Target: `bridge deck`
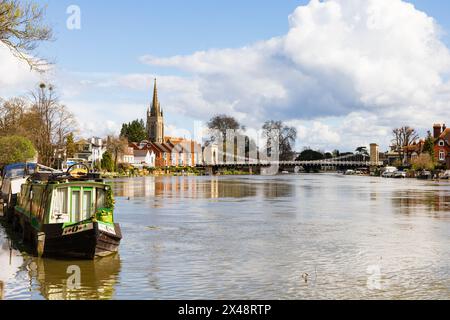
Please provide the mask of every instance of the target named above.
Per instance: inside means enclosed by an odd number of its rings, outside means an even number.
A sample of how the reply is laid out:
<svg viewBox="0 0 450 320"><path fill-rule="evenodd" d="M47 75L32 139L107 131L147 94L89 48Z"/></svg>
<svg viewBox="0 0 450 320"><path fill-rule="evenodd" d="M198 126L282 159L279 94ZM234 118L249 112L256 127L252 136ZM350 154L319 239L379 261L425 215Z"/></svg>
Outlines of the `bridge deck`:
<svg viewBox="0 0 450 320"><path fill-rule="evenodd" d="M237 167L235 166L244 167L256 167L279 166L299 166L297 167L306 166L327 166L334 167L349 166L353 166L376 167L383 166L383 162L359 161L342 161L336 160L332 161L326 160L319 161L274 161L244 162L237 162L221 163L211 164L197 165L200 167Z"/></svg>

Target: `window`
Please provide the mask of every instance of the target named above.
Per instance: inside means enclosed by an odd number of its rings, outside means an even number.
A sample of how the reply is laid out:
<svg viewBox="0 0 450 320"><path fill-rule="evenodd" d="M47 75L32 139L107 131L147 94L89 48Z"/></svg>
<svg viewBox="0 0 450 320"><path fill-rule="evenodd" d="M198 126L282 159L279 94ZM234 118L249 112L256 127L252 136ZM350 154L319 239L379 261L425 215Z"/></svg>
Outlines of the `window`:
<svg viewBox="0 0 450 320"><path fill-rule="evenodd" d="M94 193L93 188L81 188L77 187L72 189L71 194L72 194L71 201L71 218L72 216L71 222L79 222L90 219L94 212Z"/></svg>
<svg viewBox="0 0 450 320"><path fill-rule="evenodd" d="M82 220L86 220L88 219L92 216L91 211L92 213L92 190L83 190L82 216Z"/></svg>
<svg viewBox="0 0 450 320"><path fill-rule="evenodd" d="M67 214L67 188L63 188L65 189L57 189L56 192L55 204L54 211L56 213Z"/></svg>
<svg viewBox="0 0 450 320"><path fill-rule="evenodd" d="M439 159L440 161L444 161L445 160L445 156L446 156L444 151L440 151L439 154Z"/></svg>
<svg viewBox="0 0 450 320"><path fill-rule="evenodd" d="M72 200L71 198L72 204L72 222L77 222L82 221L81 218L80 206L81 190L73 190L72 193Z"/></svg>
<svg viewBox="0 0 450 320"><path fill-rule="evenodd" d="M97 189L96 192L96 202L97 200L96 207L97 209L104 208L105 206L105 191L101 189Z"/></svg>
<svg viewBox="0 0 450 320"><path fill-rule="evenodd" d="M68 203L68 189L66 188L61 188L56 190L51 219L50 223L61 223L68 222L70 221Z"/></svg>
<svg viewBox="0 0 450 320"><path fill-rule="evenodd" d="M439 146L445 146L445 142L442 140L439 141Z"/></svg>

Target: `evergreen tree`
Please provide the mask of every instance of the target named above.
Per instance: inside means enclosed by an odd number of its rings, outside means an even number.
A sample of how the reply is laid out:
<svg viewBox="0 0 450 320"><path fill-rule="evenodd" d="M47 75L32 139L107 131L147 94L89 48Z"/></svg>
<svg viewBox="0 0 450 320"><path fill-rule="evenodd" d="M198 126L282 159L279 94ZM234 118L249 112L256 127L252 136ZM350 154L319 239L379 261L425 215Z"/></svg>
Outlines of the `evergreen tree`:
<svg viewBox="0 0 450 320"><path fill-rule="evenodd" d="M426 140L425 141L423 152L426 153L428 153L433 160L435 158L434 145L434 139L430 131L428 131L428 135Z"/></svg>
<svg viewBox="0 0 450 320"><path fill-rule="evenodd" d="M300 154L296 161L312 161L323 160L325 157L326 156L322 153L318 151L316 151L309 149L307 149L300 153Z"/></svg>
<svg viewBox="0 0 450 320"><path fill-rule="evenodd" d="M101 161L101 165L102 169L107 171L110 172L114 172L114 162L111 153L108 151L106 151L103 156L102 160Z"/></svg>
<svg viewBox="0 0 450 320"><path fill-rule="evenodd" d="M66 141L66 147L67 157L69 158L73 158L75 153L76 153L76 145L74 141L74 137L73 133L71 133L67 136Z"/></svg>
<svg viewBox="0 0 450 320"><path fill-rule="evenodd" d="M123 123L121 131L120 136L124 138L127 138L129 142L140 142L147 139L147 134L145 125L143 120L142 119L138 119L128 123Z"/></svg>

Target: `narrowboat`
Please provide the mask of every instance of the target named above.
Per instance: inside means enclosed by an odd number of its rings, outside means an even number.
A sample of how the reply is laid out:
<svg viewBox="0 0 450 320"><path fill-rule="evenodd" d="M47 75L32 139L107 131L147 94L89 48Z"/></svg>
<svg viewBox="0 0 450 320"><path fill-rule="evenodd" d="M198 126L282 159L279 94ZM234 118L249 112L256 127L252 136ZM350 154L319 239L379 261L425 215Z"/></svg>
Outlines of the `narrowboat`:
<svg viewBox="0 0 450 320"><path fill-rule="evenodd" d="M14 213L14 208L17 202L17 195L20 191L22 185L26 182L27 178L37 170L37 164L33 163L15 163L4 167L2 172L1 179L2 183L0 189L0 216L6 218L10 222L11 222L13 211Z"/></svg>
<svg viewBox="0 0 450 320"><path fill-rule="evenodd" d="M23 184L19 194L15 211L13 225L22 232L23 240L29 243L33 252L39 256L45 256L92 260L97 257L106 256L117 252L122 237L120 226L114 222L114 200L111 186L100 179L99 174L89 173L89 169L84 170L70 168L66 173L36 173L30 176L25 184Z"/></svg>

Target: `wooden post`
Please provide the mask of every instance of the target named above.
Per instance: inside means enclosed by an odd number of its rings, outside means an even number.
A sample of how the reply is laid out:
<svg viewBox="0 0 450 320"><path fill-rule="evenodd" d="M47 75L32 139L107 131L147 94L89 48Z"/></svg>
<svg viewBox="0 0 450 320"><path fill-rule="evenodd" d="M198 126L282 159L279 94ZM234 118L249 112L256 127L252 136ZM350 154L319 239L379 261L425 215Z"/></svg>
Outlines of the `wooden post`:
<svg viewBox="0 0 450 320"><path fill-rule="evenodd" d="M41 232L37 234L37 251L38 257L42 257L44 253L45 243L45 233Z"/></svg>
<svg viewBox="0 0 450 320"><path fill-rule="evenodd" d="M0 300L4 300L4 284L1 280L0 283Z"/></svg>

